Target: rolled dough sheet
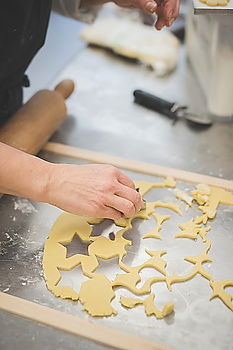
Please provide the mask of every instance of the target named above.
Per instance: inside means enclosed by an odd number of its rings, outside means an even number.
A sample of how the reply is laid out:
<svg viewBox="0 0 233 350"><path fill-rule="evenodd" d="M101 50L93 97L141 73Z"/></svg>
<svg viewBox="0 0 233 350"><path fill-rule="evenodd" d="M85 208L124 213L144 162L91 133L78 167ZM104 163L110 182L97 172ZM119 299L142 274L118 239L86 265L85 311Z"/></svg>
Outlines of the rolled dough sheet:
<svg viewBox="0 0 233 350"><path fill-rule="evenodd" d="M133 243L124 237L124 233L132 228L132 221L137 218L148 220L152 215L156 220L157 226L151 231L145 234L143 238L163 239L160 233L163 222L170 219L170 215L159 215L155 212L156 208L165 208L172 211L177 215L183 215L179 205L173 202L165 203L161 201L146 202L146 207L135 214L133 218L127 219L123 218L114 222L120 228L112 239L101 235L92 237L93 225L101 223L103 219L90 218L64 213L56 220L45 243L43 262L44 275L48 289L56 296L65 299L80 300L85 310L92 316L105 316L116 315L116 310L111 306L111 302L115 297L115 288L121 287L126 289L138 296L148 295L145 299L121 297L121 304L129 309L143 303L146 315L152 315L159 319L173 312L174 306L171 302L166 302L161 312L154 304L155 295L151 291L152 284L165 283L168 289L172 292L172 284L188 281L198 274L208 280L213 292L210 299L218 298L233 312L232 297L224 288L233 286L233 280L216 281L204 266L205 262L211 262L208 253L211 248L211 240L206 238L206 234L210 231L211 227L206 225L207 221L215 219L219 204L233 205L233 195L225 190L204 185L198 185L196 190L192 191L192 200L190 204L194 202L198 203L199 209L202 214L185 223L179 225L181 232L176 234L176 238L196 240L199 234L203 243L203 249L197 256L188 256L183 259L192 265L190 272L183 276L174 273L169 275L166 270L167 263L165 257L166 251L158 251L146 250L148 258L139 266L127 266L122 259L127 255L127 247ZM87 281L83 282L78 293L68 286L57 285L61 279L60 270L69 270L79 265L81 266L83 274L89 278ZM112 282L103 274L95 272L99 265L99 258L110 259L117 256L122 273L116 275ZM77 254L67 257L67 249L65 245L73 240L75 235L85 242L89 242L88 255ZM174 179L168 178L159 183L141 182L134 183L139 189L142 196L153 188L175 188ZM160 276L156 275L148 278L139 289L137 285L141 280L140 272L147 267L154 269ZM180 199L187 198L183 193Z"/></svg>

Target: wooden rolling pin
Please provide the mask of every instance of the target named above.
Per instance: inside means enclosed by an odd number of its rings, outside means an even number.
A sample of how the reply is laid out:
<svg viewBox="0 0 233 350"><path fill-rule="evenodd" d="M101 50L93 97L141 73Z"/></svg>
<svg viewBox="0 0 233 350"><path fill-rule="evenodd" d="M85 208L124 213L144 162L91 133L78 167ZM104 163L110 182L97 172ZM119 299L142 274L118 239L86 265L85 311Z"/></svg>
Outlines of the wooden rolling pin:
<svg viewBox="0 0 233 350"><path fill-rule="evenodd" d="M7 144L25 152L36 155L46 143L51 136L57 129L66 117L66 106L64 100L70 96L74 89L74 82L71 80L64 80L57 85L53 91L45 90L38 91L23 107L18 110L0 130L0 142Z"/></svg>

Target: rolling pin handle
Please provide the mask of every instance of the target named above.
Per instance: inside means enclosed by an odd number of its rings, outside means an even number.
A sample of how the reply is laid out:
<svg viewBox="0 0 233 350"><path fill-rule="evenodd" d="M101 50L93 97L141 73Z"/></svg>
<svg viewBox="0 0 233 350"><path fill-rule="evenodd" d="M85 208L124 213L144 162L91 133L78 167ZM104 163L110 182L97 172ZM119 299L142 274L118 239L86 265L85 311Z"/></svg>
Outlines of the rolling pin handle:
<svg viewBox="0 0 233 350"><path fill-rule="evenodd" d="M71 95L74 90L75 85L74 84L73 80L67 79L62 81L53 89L58 92L62 95L64 99L66 99Z"/></svg>

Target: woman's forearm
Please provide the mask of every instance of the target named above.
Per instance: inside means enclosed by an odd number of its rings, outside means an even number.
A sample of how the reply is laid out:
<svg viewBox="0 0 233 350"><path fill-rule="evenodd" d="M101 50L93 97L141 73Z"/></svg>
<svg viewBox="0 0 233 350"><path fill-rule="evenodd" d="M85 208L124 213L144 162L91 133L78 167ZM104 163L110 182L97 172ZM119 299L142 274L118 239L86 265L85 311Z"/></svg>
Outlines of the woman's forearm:
<svg viewBox="0 0 233 350"><path fill-rule="evenodd" d="M44 201L44 198L46 191L47 184L49 183L49 171L51 164L37 157L25 153L7 145L0 143L0 193L9 194L13 195L27 197L39 201Z"/></svg>
<svg viewBox="0 0 233 350"><path fill-rule="evenodd" d="M122 216L131 217L139 210L142 204L142 200L140 195L135 189L133 182L119 170L113 166L101 164L82 165L62 164L55 164L47 162L37 157L25 153L7 145L0 143L0 193L22 196L34 200L49 203L71 213L80 215L118 219Z"/></svg>

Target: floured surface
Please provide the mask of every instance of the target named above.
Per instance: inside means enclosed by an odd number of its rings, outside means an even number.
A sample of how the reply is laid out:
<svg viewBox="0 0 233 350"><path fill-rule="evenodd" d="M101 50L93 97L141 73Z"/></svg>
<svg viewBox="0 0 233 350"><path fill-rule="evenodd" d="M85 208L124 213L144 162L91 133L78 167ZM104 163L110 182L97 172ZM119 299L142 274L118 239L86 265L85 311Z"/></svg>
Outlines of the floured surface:
<svg viewBox="0 0 233 350"><path fill-rule="evenodd" d="M94 318L87 313L80 301L71 301L55 297L46 287L43 276L42 263L44 244L53 224L61 213L59 209L40 203L31 203L37 210L29 214L14 210L15 198L8 196L4 196L0 205L3 221L10 212L11 228L2 221L2 234L1 247L6 252L0 255L1 290L6 292L98 323L128 331L162 344L166 344L181 350L192 350L195 343L197 350L208 349L210 343L213 350L218 350L222 347L228 349L232 342L233 312L217 297L208 302L213 292L207 279L198 274L185 282L171 284L172 291L168 290L166 283L163 274L152 267L145 267L139 273L141 280L136 285L135 289L139 290L139 294L132 293L129 289L114 287L115 296L111 301L111 306L118 314L110 317L98 317ZM158 201L179 205L182 216L169 209L163 208L155 208L158 215L170 215L170 218L162 223L162 229L158 232L162 239L146 238L142 237L157 225L156 219L151 214L148 220L136 219L132 222L133 228L124 234L125 238L133 243L126 247L127 255L122 259L126 266L139 267L152 258L145 250L149 252L168 252L160 256L167 264L165 268L170 277L175 271L179 276L186 276L193 270L194 264L184 260L186 256L192 257L200 254L205 248L200 235L197 235L197 240L184 238L173 238L177 234L183 231L177 226L201 215L194 200L191 207L186 213L186 204L176 198L176 189L180 189L190 195L196 186L179 182L175 187L155 188L147 192L144 197L148 203ZM207 226L211 225L211 231L207 232L206 237L212 244L207 255L213 260L202 265L218 281L231 280L233 266L232 255L233 238L232 234L233 216L233 207L220 204L215 219L208 222ZM147 316L144 305L140 304L130 309L125 308L120 302L121 297L145 300L151 294L155 294L154 305L161 313L164 309L165 305L170 302L174 304L174 312L162 319L157 320L154 314ZM60 270L61 278L57 287L66 286L72 289L79 297L81 285L90 279L82 274L82 266L80 264L71 270ZM104 259L98 257L99 265L96 270L95 274L103 274L112 282L117 276L127 273L119 267L118 258ZM67 258L77 254L87 255L89 242L80 239L76 234L71 242L62 244L67 250ZM96 237L100 235L109 239L109 234L113 232L112 239L122 227L117 227L110 219L93 226L92 236ZM127 172L129 176L138 182L142 180L148 183L162 183L163 179ZM142 294L149 286L152 293ZM225 291L230 294L233 287L226 287ZM205 329L200 342L200 334ZM54 156L54 162L59 158Z"/></svg>
<svg viewBox="0 0 233 350"><path fill-rule="evenodd" d="M130 219L122 219L115 221L115 225L119 228L113 238L102 236L100 231L97 236L93 235L94 226L100 223L104 220L81 217L66 213L62 214L57 220L50 231L48 239L45 244L43 264L46 283L49 290L53 292L55 296L66 299L79 300L84 305L84 309L92 316L110 316L118 312L112 307L111 302L115 297L115 288L124 288L136 295L149 295L146 299L121 299L121 304L126 307L132 308L140 304L144 305L145 311L148 316L153 314L158 320L172 313L175 306L170 300L166 302L161 312L154 304L155 295L151 291L151 287L157 283L164 283L171 292L174 284L188 281L198 275L205 277L213 291L211 298L219 298L229 309L233 311L232 296L225 288L233 286L233 280L217 281L213 275L206 269L205 264L213 261L208 255L211 248L211 240L205 236L212 229L208 222L214 219L220 204L233 206L233 195L225 190L198 184L196 189L191 192L192 198L198 205L198 209L202 214L194 217L190 220L177 226L182 230L174 238L184 238L194 240L200 237L202 244L202 250L196 256L184 256L184 260L192 265L192 269L187 274L181 275L174 270L171 274L166 270L167 262L163 255L167 255L167 250L145 250L147 257L142 264L134 266L127 265L124 259L127 255L127 248L132 245L132 241L123 236L133 228L132 224L135 219L149 220L152 215L157 223L156 227L142 237L144 239L149 238L163 240L159 233L164 222L170 219L170 215L160 215L156 213L157 208L164 208L180 216L182 212L178 204L171 202L163 202L159 200L146 203L146 207L137 213ZM82 272L89 279L81 284L79 294L72 287L57 284L61 281L61 270L70 270L81 264ZM99 259L106 260L116 258L122 273L115 274L115 278L109 279L106 275L98 273ZM67 248L63 245L72 241L76 234L81 240L89 243L87 255L77 254L67 257ZM175 183L173 179L169 178L160 183L140 182L135 183L143 196L154 188L175 188ZM142 282L140 272L149 267L157 273L151 275L138 289L138 284ZM184 198L184 193L181 197L181 202Z"/></svg>

